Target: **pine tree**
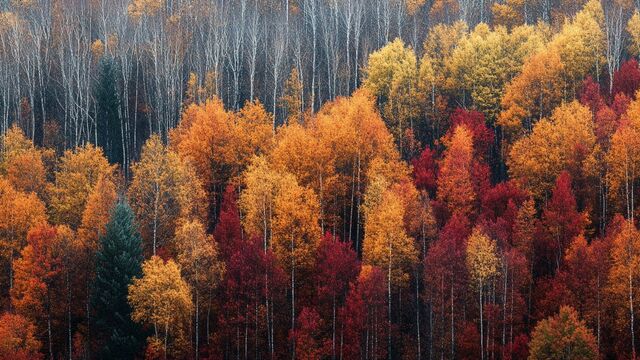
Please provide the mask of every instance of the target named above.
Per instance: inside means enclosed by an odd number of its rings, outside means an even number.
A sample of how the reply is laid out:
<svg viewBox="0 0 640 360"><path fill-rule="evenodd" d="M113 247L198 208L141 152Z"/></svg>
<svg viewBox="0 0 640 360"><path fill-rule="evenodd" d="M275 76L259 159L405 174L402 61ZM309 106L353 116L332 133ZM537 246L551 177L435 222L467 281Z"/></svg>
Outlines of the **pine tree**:
<svg viewBox="0 0 640 360"><path fill-rule="evenodd" d="M101 237L101 248L97 255L96 270L96 278L94 283L93 304L95 315L94 322L105 339L100 356L104 358L132 358L140 349L143 342L140 329L130 318L131 308L127 301L128 287L134 277L140 277L142 257L141 240L135 224L133 212L126 203L117 204L107 225L105 235Z"/></svg>
<svg viewBox="0 0 640 360"><path fill-rule="evenodd" d="M96 113L98 143L104 150L108 158L111 163L122 163L123 159L123 151L121 125L120 117L118 111L119 102L118 95L116 88L116 74L113 62L109 59L105 59L101 61L99 79L95 91L95 95L97 103L97 115Z"/></svg>

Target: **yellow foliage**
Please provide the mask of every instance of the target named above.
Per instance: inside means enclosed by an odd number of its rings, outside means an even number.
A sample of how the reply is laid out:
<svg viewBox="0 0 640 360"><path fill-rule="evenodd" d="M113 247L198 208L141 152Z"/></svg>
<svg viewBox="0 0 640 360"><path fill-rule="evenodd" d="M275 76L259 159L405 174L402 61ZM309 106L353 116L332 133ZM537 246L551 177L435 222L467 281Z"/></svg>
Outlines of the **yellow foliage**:
<svg viewBox="0 0 640 360"><path fill-rule="evenodd" d="M515 142L510 151L507 163L511 177L521 182L537 199L541 199L551 191L558 175L571 163L572 165L577 159L583 161L577 164L587 174L595 175L592 166L594 162L593 157L596 139L594 133L592 115L589 109L575 101L555 109L550 119L543 119L536 124L531 134ZM575 152L580 148L587 152L587 159L580 159Z"/></svg>
<svg viewBox="0 0 640 360"><path fill-rule="evenodd" d="M194 171L188 162L182 159L175 153L164 146L158 135L152 135L144 145L140 161L131 166L133 176L129 189L129 197L132 209L136 215L143 239L148 243L144 244L155 254L157 247L164 244L173 237L175 228L179 219L204 219L206 212L206 197L200 181L196 176Z"/></svg>
<svg viewBox="0 0 640 360"><path fill-rule="evenodd" d="M630 52L633 56L640 57L640 13L637 9L629 20L626 29L630 36L630 40L629 49Z"/></svg>
<svg viewBox="0 0 640 360"><path fill-rule="evenodd" d="M373 172L369 176L369 182L362 207L364 218L365 235L363 242L363 260L365 264L377 266L388 270L391 282L398 286L407 286L412 267L417 261L417 252L413 239L408 236L404 228L405 220L405 208L400 195L390 187L390 183L383 175Z"/></svg>
<svg viewBox="0 0 640 360"><path fill-rule="evenodd" d="M67 150L62 157L55 173L55 183L48 186L50 217L55 224L66 224L75 230L79 226L89 196L100 178L105 177L109 178L113 176L115 165L110 165L102 150L91 145L91 143L73 150Z"/></svg>
<svg viewBox="0 0 640 360"><path fill-rule="evenodd" d="M467 242L466 255L466 262L468 270L472 280L477 283L480 288L490 279L499 274L499 261L497 253L497 246L495 241L491 239L476 227Z"/></svg>
<svg viewBox="0 0 640 360"><path fill-rule="evenodd" d="M142 264L143 276L140 278L134 278L128 289L128 300L132 310L131 316L134 321L144 324L157 326L161 329L165 337L169 337L169 331L178 332L187 327L189 323L193 306L190 288L181 275L179 266L171 259L165 262L157 256L153 256Z"/></svg>

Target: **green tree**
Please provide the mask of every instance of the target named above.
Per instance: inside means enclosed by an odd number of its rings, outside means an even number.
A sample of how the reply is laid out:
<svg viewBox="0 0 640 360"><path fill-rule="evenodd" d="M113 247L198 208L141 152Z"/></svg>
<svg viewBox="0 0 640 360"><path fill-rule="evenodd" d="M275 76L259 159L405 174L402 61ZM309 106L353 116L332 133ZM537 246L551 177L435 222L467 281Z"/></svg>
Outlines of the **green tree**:
<svg viewBox="0 0 640 360"><path fill-rule="evenodd" d="M100 70L99 79L95 90L95 94L97 106L97 111L96 115L98 144L103 148L107 157L111 163L122 163L123 159L123 148L121 122L118 110L119 103L120 103L116 86L116 73L112 59L104 58L100 64Z"/></svg>
<svg viewBox="0 0 640 360"><path fill-rule="evenodd" d="M140 337L141 332L139 326L131 320L131 308L127 301L128 287L134 277L141 276L141 267L142 257L141 240L134 222L134 215L128 204L120 203L115 207L110 220L106 227L106 233L101 238L101 248L97 255L96 268L96 275L93 292L93 307L95 311L94 321L100 331L105 334L106 340L101 350L102 358L132 358L141 349L142 341Z"/></svg>

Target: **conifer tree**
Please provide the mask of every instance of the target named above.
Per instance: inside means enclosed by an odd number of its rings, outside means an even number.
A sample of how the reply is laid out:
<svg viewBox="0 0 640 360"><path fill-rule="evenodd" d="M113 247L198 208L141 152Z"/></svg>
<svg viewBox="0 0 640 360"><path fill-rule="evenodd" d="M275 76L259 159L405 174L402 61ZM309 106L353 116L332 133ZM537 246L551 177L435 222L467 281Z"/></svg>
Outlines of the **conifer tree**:
<svg viewBox="0 0 640 360"><path fill-rule="evenodd" d="M133 212L126 203L118 203L115 208L107 225L105 235L101 237L101 248L97 254L96 269L96 278L94 283L93 304L95 315L93 321L106 340L102 347L100 355L103 358L132 358L140 349L143 342L140 329L130 318L131 308L127 301L128 287L134 277L140 277L142 257L141 240L135 224Z"/></svg>
<svg viewBox="0 0 640 360"><path fill-rule="evenodd" d="M96 113L98 143L104 150L107 157L111 163L122 163L123 157L122 136L120 118L118 110L119 103L118 94L116 87L116 74L113 62L109 59L102 59L100 66L99 80L95 90L95 94L97 105L97 115Z"/></svg>

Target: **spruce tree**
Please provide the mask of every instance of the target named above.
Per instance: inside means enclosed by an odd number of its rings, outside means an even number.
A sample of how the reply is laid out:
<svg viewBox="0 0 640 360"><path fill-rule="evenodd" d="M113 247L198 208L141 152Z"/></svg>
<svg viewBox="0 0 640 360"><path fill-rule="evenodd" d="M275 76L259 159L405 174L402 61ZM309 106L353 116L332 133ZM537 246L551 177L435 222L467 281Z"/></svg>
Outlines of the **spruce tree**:
<svg viewBox="0 0 640 360"><path fill-rule="evenodd" d="M99 79L96 87L95 94L97 105L97 111L96 115L98 144L102 147L110 162L121 164L123 160L122 137L120 116L118 111L119 101L116 85L116 74L113 62L111 59L106 58L101 61Z"/></svg>
<svg viewBox="0 0 640 360"><path fill-rule="evenodd" d="M128 205L122 202L117 204L113 211L105 233L101 238L101 247L96 257L96 275L92 302L94 310L94 322L102 339L100 357L106 359L132 359L141 348L144 338L140 327L132 321L130 315L132 310L127 300L128 287L134 277L140 277L142 260L141 239L134 222L134 214Z"/></svg>

